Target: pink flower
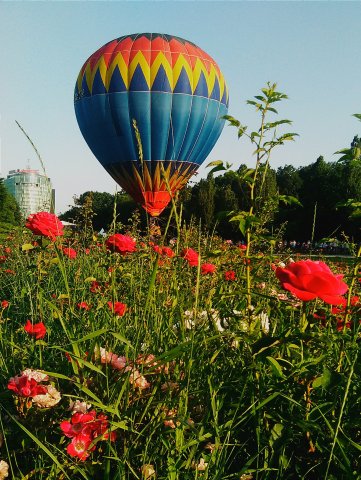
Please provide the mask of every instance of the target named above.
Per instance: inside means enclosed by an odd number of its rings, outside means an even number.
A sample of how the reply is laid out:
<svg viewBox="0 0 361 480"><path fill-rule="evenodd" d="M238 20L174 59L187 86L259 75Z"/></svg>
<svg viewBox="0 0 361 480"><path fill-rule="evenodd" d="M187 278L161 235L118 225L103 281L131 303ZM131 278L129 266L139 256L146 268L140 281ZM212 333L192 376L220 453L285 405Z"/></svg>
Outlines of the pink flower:
<svg viewBox="0 0 361 480"><path fill-rule="evenodd" d="M37 339L41 339L45 337L47 331L45 326L43 322L41 322L34 324L29 321L31 320L27 320L25 327L24 325L24 330L30 335L35 337Z"/></svg>
<svg viewBox="0 0 361 480"><path fill-rule="evenodd" d="M35 214L31 214L28 218L25 226L29 229L35 234L45 236L51 239L51 240L55 240L55 238L64 234L63 229L63 225L56 215L51 213L45 212L40 212Z"/></svg>
<svg viewBox="0 0 361 480"><path fill-rule="evenodd" d="M182 257L187 261L190 266L198 266L199 257L198 253L194 250L190 248L187 248L182 251L181 256Z"/></svg>
<svg viewBox="0 0 361 480"><path fill-rule="evenodd" d="M209 275L213 274L216 270L216 266L213 264L209 263L205 263L201 265L201 274L204 275Z"/></svg>
<svg viewBox="0 0 361 480"><path fill-rule="evenodd" d="M69 258L71 259L75 259L77 255L77 253L73 248L69 247L64 247L63 250L63 254Z"/></svg>
<svg viewBox="0 0 361 480"><path fill-rule="evenodd" d="M73 438L70 444L69 443L66 450L68 454L73 457L77 457L79 460L84 461L89 457L89 451L94 450L95 446L90 450L89 449L92 439L89 435L83 434L79 434Z"/></svg>
<svg viewBox="0 0 361 480"><path fill-rule="evenodd" d="M116 355L113 355L110 362L111 365L114 369L122 371L129 371L131 368L126 357L122 356L117 357Z"/></svg>
<svg viewBox="0 0 361 480"><path fill-rule="evenodd" d="M108 301L110 302L107 302L109 308L115 315L119 316L123 316L125 313L127 309L127 305L123 303L119 302L114 302Z"/></svg>
<svg viewBox="0 0 361 480"><path fill-rule="evenodd" d="M119 253L123 255L136 251L136 243L130 236L126 235L119 234L115 234L110 236L106 242L106 246L108 250Z"/></svg>

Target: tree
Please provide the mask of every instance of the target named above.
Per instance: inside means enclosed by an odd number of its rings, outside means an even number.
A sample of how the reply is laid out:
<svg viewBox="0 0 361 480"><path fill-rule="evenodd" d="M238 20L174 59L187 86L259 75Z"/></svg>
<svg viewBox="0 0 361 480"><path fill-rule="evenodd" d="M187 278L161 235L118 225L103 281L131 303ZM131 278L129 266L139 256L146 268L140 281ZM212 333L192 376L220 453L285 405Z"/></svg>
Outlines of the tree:
<svg viewBox="0 0 361 480"><path fill-rule="evenodd" d="M78 197L74 197L74 205L67 211L60 215L60 219L77 223L83 223L84 209L89 209L91 206L91 220L93 229L98 231L104 228L105 230L109 229L114 220L114 213L116 213L116 217L115 221L125 223L131 216L136 207L135 203L128 194L120 193L113 195L107 192L86 191Z"/></svg>
<svg viewBox="0 0 361 480"><path fill-rule="evenodd" d="M7 223L13 225L20 225L22 219L20 210L18 205L13 195L9 193L4 184L2 179L0 179L0 222Z"/></svg>
<svg viewBox="0 0 361 480"><path fill-rule="evenodd" d="M298 170L291 165L286 165L283 167L279 167L276 174L276 179L280 195L289 195L299 198L299 193L303 183Z"/></svg>

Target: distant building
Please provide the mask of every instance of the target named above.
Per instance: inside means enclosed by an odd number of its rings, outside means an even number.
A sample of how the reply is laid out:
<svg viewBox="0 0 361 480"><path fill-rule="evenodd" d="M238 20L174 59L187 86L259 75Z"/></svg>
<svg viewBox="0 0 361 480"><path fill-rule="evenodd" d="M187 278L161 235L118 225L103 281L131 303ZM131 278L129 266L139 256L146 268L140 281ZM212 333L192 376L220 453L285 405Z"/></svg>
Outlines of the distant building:
<svg viewBox="0 0 361 480"><path fill-rule="evenodd" d="M55 191L52 187L50 179L46 175L40 174L38 170L26 169L10 170L7 177L3 182L8 191L14 196L20 208L22 214L25 219L31 214L43 211L54 212L55 200Z"/></svg>

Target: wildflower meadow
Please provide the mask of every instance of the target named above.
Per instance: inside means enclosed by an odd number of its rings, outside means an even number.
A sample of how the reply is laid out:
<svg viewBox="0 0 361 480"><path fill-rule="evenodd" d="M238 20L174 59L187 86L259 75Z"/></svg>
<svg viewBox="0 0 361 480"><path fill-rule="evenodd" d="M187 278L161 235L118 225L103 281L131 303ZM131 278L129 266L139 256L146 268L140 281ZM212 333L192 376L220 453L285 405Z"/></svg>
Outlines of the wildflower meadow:
<svg viewBox="0 0 361 480"><path fill-rule="evenodd" d="M230 216L242 233L243 241L238 244L182 220L182 207L174 198L169 216L143 230L135 217L127 228L114 222L113 228L104 238L91 230L68 231L54 214L43 212L31 215L24 226L2 237L0 248L0 395L0 479L176 480L361 479L361 370L358 356L360 333L360 252L355 251L345 259L307 257L275 250L276 240L265 232L256 208L259 198L255 186L268 164L271 150L295 134L273 136L275 124L265 120L274 103L284 98L270 85L256 105L262 116L261 128L249 138L257 144L256 167L248 172L251 207L249 212L235 212ZM227 119L243 134L247 130L231 117ZM274 140L267 144L267 130Z"/></svg>

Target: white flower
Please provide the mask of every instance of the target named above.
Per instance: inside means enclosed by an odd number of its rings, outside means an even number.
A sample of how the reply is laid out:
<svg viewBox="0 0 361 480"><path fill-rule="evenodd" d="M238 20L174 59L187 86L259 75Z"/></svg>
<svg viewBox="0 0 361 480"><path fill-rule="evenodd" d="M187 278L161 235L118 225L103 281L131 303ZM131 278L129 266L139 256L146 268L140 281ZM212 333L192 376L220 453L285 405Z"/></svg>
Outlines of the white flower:
<svg viewBox="0 0 361 480"><path fill-rule="evenodd" d="M37 382L48 381L49 379L48 375L47 375L40 371L29 369L27 369L23 371L22 374L23 375L27 376L29 380L33 379Z"/></svg>
<svg viewBox="0 0 361 480"><path fill-rule="evenodd" d="M59 391L57 391L55 387L51 385L49 385L45 388L47 388L47 393L34 396L32 400L38 407L43 408L48 408L52 407L58 403L61 399L61 395Z"/></svg>
<svg viewBox="0 0 361 480"><path fill-rule="evenodd" d="M193 319L193 311L189 310L186 310L184 313L184 325L185 329L190 330L195 327L195 323Z"/></svg>
<svg viewBox="0 0 361 480"><path fill-rule="evenodd" d="M141 390L149 388L151 385L147 380L138 370L134 369L130 375L129 378L130 383Z"/></svg>
<svg viewBox="0 0 361 480"><path fill-rule="evenodd" d="M243 318L240 318L238 324L239 329L243 332L248 332L249 330L249 322ZM242 311L234 310L233 309L233 313L236 317L241 316L242 316L243 312ZM254 308L253 306L252 308Z"/></svg>
<svg viewBox="0 0 361 480"><path fill-rule="evenodd" d="M4 480L7 476L8 478L8 472L9 466L7 462L3 460L1 460L0 463L0 480Z"/></svg>
<svg viewBox="0 0 361 480"><path fill-rule="evenodd" d="M194 461L192 464L192 466L195 470L200 471L205 471L208 465L209 464L205 462L203 458L202 457L197 465Z"/></svg>
<svg viewBox="0 0 361 480"><path fill-rule="evenodd" d="M258 316L259 319L261 324L261 328L264 334L265 332L265 334L269 333L270 327L270 323L269 318L266 312L261 312Z"/></svg>
<svg viewBox="0 0 361 480"><path fill-rule="evenodd" d="M92 408L91 407L91 404L88 404L79 400L75 400L75 402L71 401L70 400L69 408L68 410L73 412L71 413L86 413L88 409Z"/></svg>
<svg viewBox="0 0 361 480"><path fill-rule="evenodd" d="M153 465L149 464L144 464L146 465L142 465L141 470L142 475L144 479L145 480L147 480L151 478L155 478L155 473L156 473Z"/></svg>

